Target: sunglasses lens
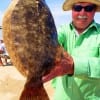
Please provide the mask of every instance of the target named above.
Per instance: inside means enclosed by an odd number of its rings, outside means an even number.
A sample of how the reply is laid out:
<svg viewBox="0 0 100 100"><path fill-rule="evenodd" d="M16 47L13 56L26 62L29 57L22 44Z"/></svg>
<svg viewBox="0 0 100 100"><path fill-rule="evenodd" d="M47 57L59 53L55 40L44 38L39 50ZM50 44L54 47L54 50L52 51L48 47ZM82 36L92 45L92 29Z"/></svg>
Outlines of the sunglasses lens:
<svg viewBox="0 0 100 100"><path fill-rule="evenodd" d="M78 12L82 10L82 6L80 5L74 5L73 8L74 11L78 11Z"/></svg>
<svg viewBox="0 0 100 100"><path fill-rule="evenodd" d="M92 5L88 5L90 6L86 6L85 9L84 7L85 11L90 12L94 10L94 6Z"/></svg>
<svg viewBox="0 0 100 100"><path fill-rule="evenodd" d="M73 10L79 12L84 8L84 11L89 12L93 11L95 9L95 5L89 5L84 7L80 5L74 5L73 8Z"/></svg>

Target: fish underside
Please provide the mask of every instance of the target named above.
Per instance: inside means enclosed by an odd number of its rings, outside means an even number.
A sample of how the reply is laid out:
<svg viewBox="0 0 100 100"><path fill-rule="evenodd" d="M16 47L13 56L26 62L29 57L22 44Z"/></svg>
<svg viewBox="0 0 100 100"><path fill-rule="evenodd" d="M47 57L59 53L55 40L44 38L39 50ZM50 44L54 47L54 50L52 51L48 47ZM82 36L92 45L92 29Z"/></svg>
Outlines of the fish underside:
<svg viewBox="0 0 100 100"><path fill-rule="evenodd" d="M10 5L5 13L3 20L3 36L6 47L12 61L14 65L27 79L24 89L20 97L20 100L49 100L49 98L43 86L42 77L44 75L48 73L52 68L54 64L55 59L61 54L57 52L61 50L60 49L57 39L57 33L55 25L54 20L50 11L45 1L46 0L12 0Z"/></svg>

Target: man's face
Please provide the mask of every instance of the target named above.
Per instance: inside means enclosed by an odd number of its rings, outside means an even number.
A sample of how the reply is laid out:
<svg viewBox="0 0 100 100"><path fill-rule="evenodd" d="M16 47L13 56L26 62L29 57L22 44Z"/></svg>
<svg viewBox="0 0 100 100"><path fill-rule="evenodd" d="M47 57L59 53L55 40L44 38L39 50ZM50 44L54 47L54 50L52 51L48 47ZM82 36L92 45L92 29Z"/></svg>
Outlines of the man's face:
<svg viewBox="0 0 100 100"><path fill-rule="evenodd" d="M94 8L93 4L84 2L85 3L81 2L83 3L78 3L73 6L72 11L72 15L73 23L77 30L78 29L83 29L83 30L87 28L89 24L93 21L95 13L95 6Z"/></svg>

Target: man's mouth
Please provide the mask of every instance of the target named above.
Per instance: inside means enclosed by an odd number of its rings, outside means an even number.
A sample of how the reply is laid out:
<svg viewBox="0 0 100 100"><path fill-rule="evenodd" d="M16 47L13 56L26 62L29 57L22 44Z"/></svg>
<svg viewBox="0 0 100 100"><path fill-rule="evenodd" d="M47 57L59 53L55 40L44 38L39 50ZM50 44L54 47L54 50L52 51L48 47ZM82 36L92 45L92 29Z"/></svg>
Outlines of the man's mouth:
<svg viewBox="0 0 100 100"><path fill-rule="evenodd" d="M78 19L85 20L89 17L86 16L78 16Z"/></svg>

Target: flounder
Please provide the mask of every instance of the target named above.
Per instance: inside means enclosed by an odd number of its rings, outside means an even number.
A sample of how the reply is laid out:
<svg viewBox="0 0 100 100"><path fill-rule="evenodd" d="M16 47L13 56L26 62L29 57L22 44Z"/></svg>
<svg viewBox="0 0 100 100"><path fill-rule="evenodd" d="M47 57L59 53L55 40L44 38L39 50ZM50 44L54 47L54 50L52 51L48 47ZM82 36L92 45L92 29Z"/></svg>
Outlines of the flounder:
<svg viewBox="0 0 100 100"><path fill-rule="evenodd" d="M14 65L27 79L24 89L21 95L20 100L49 100L48 96L43 86L42 77L43 76L49 72L52 68L55 62L54 61L60 57L61 57L62 53L62 50L61 50L57 40L57 33L55 23L49 8L46 3L45 0L12 0L7 10L4 15L3 22L3 36L6 47L12 61Z"/></svg>

